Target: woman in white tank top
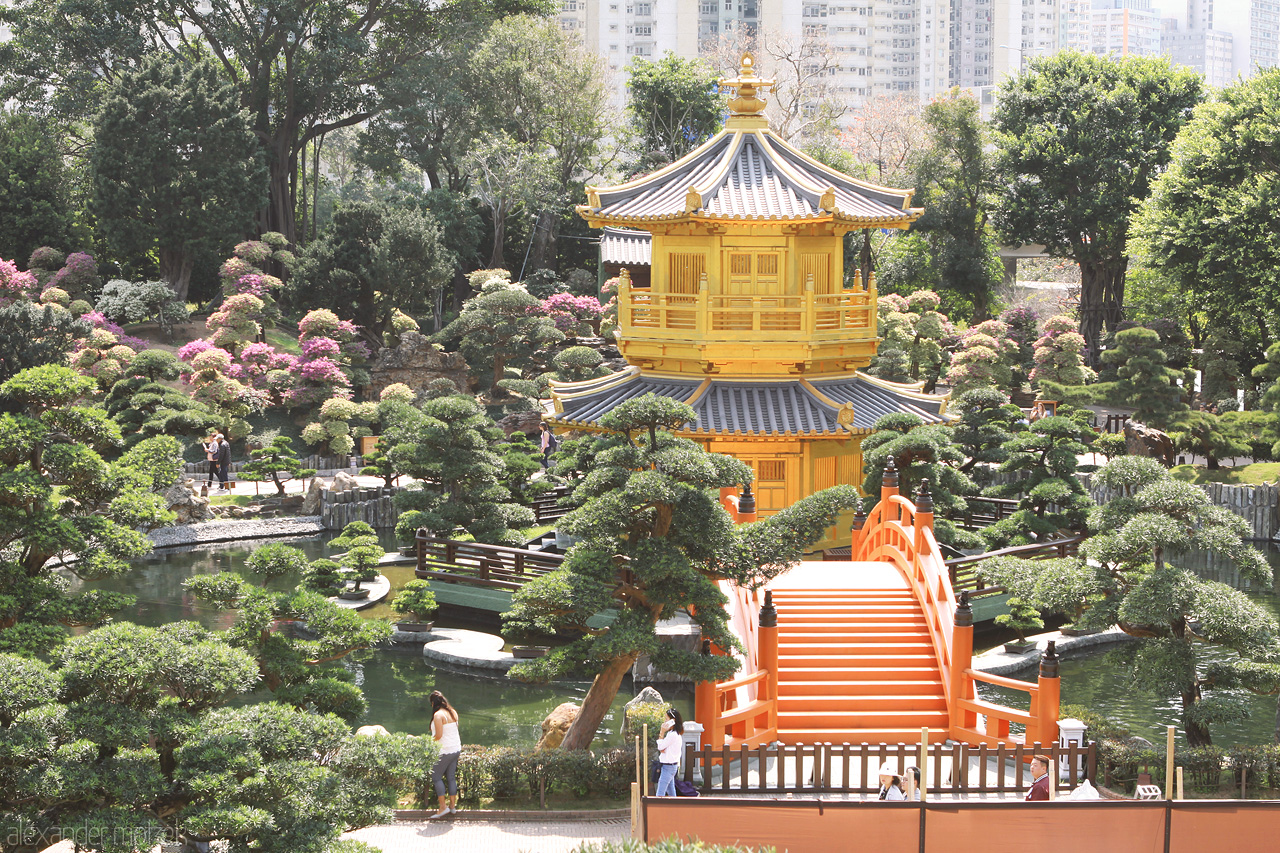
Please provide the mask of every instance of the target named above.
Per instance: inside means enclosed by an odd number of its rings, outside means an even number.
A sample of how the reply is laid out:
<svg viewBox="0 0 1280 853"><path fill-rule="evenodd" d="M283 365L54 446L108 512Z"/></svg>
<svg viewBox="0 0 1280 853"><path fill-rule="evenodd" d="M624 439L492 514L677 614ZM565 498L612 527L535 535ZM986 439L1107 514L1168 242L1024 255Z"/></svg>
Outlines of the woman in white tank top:
<svg viewBox="0 0 1280 853"><path fill-rule="evenodd" d="M433 739L440 744L441 751L432 773L432 781L439 800L439 811L428 820L438 819L456 813L457 795L457 766L461 751L461 743L458 727L458 714L440 691L433 691L428 698L433 712L432 727Z"/></svg>

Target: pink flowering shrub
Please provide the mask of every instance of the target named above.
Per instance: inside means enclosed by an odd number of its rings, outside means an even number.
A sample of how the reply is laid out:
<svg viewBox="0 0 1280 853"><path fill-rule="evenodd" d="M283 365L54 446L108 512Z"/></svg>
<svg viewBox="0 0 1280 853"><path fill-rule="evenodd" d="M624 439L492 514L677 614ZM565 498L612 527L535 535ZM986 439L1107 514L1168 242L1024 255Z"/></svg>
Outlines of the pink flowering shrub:
<svg viewBox="0 0 1280 853"><path fill-rule="evenodd" d="M237 351L252 341L261 333L264 310L264 300L249 294L235 294L226 297L218 310L211 314L206 322L207 327L212 333L211 339L215 346Z"/></svg>
<svg viewBox="0 0 1280 853"><path fill-rule="evenodd" d="M299 381L295 387L285 392L285 402L292 406L316 405L332 398L351 399L353 378L361 378L361 384L367 383L367 374L358 377L355 365L362 364L369 355L368 346L357 339L358 327L349 321L342 320L333 312L326 309L317 309L306 314L299 323L299 339L302 355L291 368Z"/></svg>
<svg viewBox="0 0 1280 853"><path fill-rule="evenodd" d="M301 342L303 357L307 359L332 358L338 355L340 351L340 344L334 339L322 336L307 339Z"/></svg>
<svg viewBox="0 0 1280 853"><path fill-rule="evenodd" d="M75 298L89 298L101 288L101 282L96 261L91 255L79 252L73 252L66 257L65 263L49 282L48 286L62 289Z"/></svg>
<svg viewBox="0 0 1280 853"><path fill-rule="evenodd" d="M972 327L961 335L958 349L953 355L947 378L956 396L974 388L993 387L1008 392L1013 378L1012 368L1018 357L1017 343L1010 339L1008 325L998 320L989 320Z"/></svg>
<svg viewBox="0 0 1280 853"><path fill-rule="evenodd" d="M590 333L598 335L605 313L605 308L596 298L588 296L578 296L568 293L555 293L541 303L540 311L552 319L557 329L568 334Z"/></svg>
<svg viewBox="0 0 1280 853"><path fill-rule="evenodd" d="M1060 385L1082 385L1096 378L1096 373L1084 364L1084 354L1087 344L1075 320L1065 315L1055 315L1044 322L1041 337L1035 341L1034 356L1035 366L1030 375L1032 383L1039 389L1045 382Z"/></svg>
<svg viewBox="0 0 1280 853"><path fill-rule="evenodd" d="M19 298L28 298L37 285L36 277L31 273L18 270L15 262L0 258L0 298L5 304Z"/></svg>
<svg viewBox="0 0 1280 853"><path fill-rule="evenodd" d="M119 343L132 349L136 352L149 348L150 344L146 340L125 334L121 326L107 319L102 313L95 310L91 310L81 315L80 319L90 324L93 328L105 330L113 335Z"/></svg>
<svg viewBox="0 0 1280 853"><path fill-rule="evenodd" d="M272 249L267 243L260 241L246 241L236 245L233 251L234 255L256 266L260 266L268 261L271 257Z"/></svg>
<svg viewBox="0 0 1280 853"><path fill-rule="evenodd" d="M87 337L78 341L70 357L72 367L83 375L93 378L97 381L99 390L106 391L121 377L136 354L134 349L121 343L117 335L105 328L95 328Z"/></svg>

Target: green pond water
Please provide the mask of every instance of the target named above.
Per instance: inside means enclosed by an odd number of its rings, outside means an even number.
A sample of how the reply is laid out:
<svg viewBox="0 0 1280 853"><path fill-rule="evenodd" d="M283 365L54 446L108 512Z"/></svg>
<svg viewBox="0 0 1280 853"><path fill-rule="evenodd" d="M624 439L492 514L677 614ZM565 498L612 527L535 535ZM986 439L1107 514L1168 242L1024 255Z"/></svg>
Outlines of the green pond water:
<svg viewBox="0 0 1280 853"><path fill-rule="evenodd" d="M1186 744L1181 732L1181 700L1137 689L1132 682L1133 663L1141 642L1129 642L1063 658L1060 665L1062 703L1089 707L1127 725L1135 734L1163 744L1169 724L1179 727L1179 742ZM1210 727L1215 745L1272 744L1276 726L1277 696L1262 696L1242 691L1237 694L1250 714L1244 721L1214 723ZM1172 563L1192 570L1206 579L1219 581L1246 592L1253 600L1280 618L1280 597L1275 586L1263 590L1242 582L1233 571L1208 555L1190 555L1182 560L1173 558ZM1026 708L1027 694L983 684L978 692L981 698L1019 708ZM1233 653L1209 644L1197 644L1197 656L1202 673L1213 662L1231 660ZM1272 546L1264 549L1274 571L1280 565L1280 551ZM1037 671L1033 667L1009 677L1034 682ZM982 644L980 638L976 645L986 647L993 643Z"/></svg>
<svg viewBox="0 0 1280 853"><path fill-rule="evenodd" d="M424 660L418 647L365 650L343 659L367 697L368 713L358 724L378 724L398 733L427 734L430 724L427 695L440 689L461 712L464 743L484 745L533 746L542 732L540 725L550 711L563 702L581 702L589 685L585 682L559 682L549 685L527 685L499 676L489 677L434 666ZM249 542L207 545L194 549L163 549L135 562L135 570L124 577L88 585L136 595L137 604L118 613L117 620L153 626L184 620L194 621L213 629L224 629L234 621L234 613L198 602L184 590L183 582L197 575L242 570L245 558L268 539ZM602 725L596 742L597 746L621 746L622 705L634 695L627 681ZM285 539L312 558L326 556L325 537ZM414 575L412 565L387 567L383 572L393 584L392 595ZM435 621L438 626L476 628L475 624L441 610ZM669 695L663 695L684 712L692 713L692 693ZM392 619L394 615L384 603L361 612L369 618ZM283 578L271 585L283 589L291 587L296 579ZM387 531L382 545L393 551L394 537ZM247 701L270 698L265 690L246 697Z"/></svg>

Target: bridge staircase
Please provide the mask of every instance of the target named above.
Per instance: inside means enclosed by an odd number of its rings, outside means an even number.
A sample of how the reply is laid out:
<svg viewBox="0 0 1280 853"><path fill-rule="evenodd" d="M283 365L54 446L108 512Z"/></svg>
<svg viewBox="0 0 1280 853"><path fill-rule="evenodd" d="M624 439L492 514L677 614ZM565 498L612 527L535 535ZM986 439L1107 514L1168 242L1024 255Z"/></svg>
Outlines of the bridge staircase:
<svg viewBox="0 0 1280 853"><path fill-rule="evenodd" d="M733 681L697 685L695 717L705 725L705 743L714 749L748 747L773 742L788 744L847 743L919 743L924 728L933 741L949 740L989 746L1056 742L1059 701L1058 666L1052 643L1041 663L1039 680L1032 683L991 675L972 668L973 622L966 591L955 597L947 567L933 535L933 507L926 482L914 502L898 494L898 476L890 458L879 503L865 516L859 513L851 533L851 561L803 561L772 582L763 594L728 586L730 623L745 648L740 673ZM978 683L996 684L1027 694L1027 711L979 700ZM753 519L729 496L723 496L727 509L741 521Z"/></svg>

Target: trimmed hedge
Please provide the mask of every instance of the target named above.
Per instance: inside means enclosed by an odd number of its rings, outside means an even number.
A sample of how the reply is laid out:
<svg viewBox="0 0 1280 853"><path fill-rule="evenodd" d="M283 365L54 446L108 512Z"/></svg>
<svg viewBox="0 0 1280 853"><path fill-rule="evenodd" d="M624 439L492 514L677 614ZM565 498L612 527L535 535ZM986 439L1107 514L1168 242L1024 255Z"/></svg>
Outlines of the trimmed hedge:
<svg viewBox="0 0 1280 853"><path fill-rule="evenodd" d="M547 794L568 793L581 800L592 796L625 797L630 794L630 784L637 776L632 752L620 748L597 753L583 750L554 750L538 751L505 747L464 746L459 761L458 771L459 803L475 807L485 800L538 800L542 789ZM419 807L428 807L435 799L428 777L420 781L416 794Z"/></svg>

